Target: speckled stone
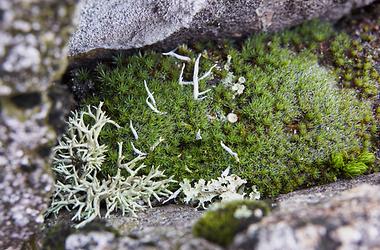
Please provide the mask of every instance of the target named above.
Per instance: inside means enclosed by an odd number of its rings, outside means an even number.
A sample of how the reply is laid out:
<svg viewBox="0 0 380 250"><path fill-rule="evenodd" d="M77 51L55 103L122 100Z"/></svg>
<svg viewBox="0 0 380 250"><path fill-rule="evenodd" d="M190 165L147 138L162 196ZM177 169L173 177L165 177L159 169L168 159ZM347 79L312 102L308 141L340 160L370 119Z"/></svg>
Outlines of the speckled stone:
<svg viewBox="0 0 380 250"><path fill-rule="evenodd" d="M79 233L73 234L68 237L65 242L65 250L77 250L81 249L96 250L111 250L117 248L116 237L113 233L107 232L100 232L95 231L93 232L83 233Z"/></svg>
<svg viewBox="0 0 380 250"><path fill-rule="evenodd" d="M324 196L324 198L314 204L306 200L305 204L297 207L293 206L289 209L281 209L266 217L259 224L253 224L243 233L236 236L233 244L229 249L238 250L253 249L264 250L299 249L380 249L380 185L375 185L363 184L351 189L338 193L334 193L333 197ZM292 198L288 196L289 202L295 201L296 194ZM296 204L300 205L300 201L296 201Z"/></svg>
<svg viewBox="0 0 380 250"><path fill-rule="evenodd" d="M301 209L301 208L320 203L325 202L345 191L353 188L365 183L365 184L376 185L380 185L380 173L376 173L374 174L366 175L357 177L353 179L340 180L336 182L324 185L314 187L302 190L292 192L287 194L281 195L276 199L276 203L280 210L285 211L290 211L296 209Z"/></svg>
<svg viewBox="0 0 380 250"><path fill-rule="evenodd" d="M62 128L64 115L68 108L67 101L69 96L59 88L54 86L54 82L60 79L66 67L66 43L73 29L72 23L76 0L59 1L53 0L32 1L28 0L0 0L0 150L0 249L19 249L23 243L36 233L43 222L43 213L48 205L49 195L53 188L53 180L49 166L50 147L55 143L57 135L56 130Z"/></svg>
<svg viewBox="0 0 380 250"><path fill-rule="evenodd" d="M107 226L117 230L118 236L108 231L87 231L75 233L68 236L65 241L65 249L111 249L146 250L150 249L161 250L221 250L220 247L203 239L195 238L192 234L192 227L196 220L200 217L203 212L199 211L192 207L184 205L175 205L173 204L156 207L139 212L137 217L125 216L118 214L114 214L104 220ZM56 218L50 218L47 223L51 226L57 223L71 223L69 213L63 212Z"/></svg>
<svg viewBox="0 0 380 250"><path fill-rule="evenodd" d="M138 48L159 43L158 47L165 49L171 49L181 43L203 39L216 39L230 37L241 37L254 32L266 30L273 31L296 25L303 21L318 17L331 20L336 20L349 13L352 9L370 4L373 0L346 0L342 1L330 0L311 0L307 1L301 0L187 0L162 0L158 1L148 0L137 1L133 0L111 0L107 1L89 0L83 0L80 17L80 23L70 42L70 55L75 56L96 49L127 49ZM103 50L97 50L85 55L90 57L103 56L107 53Z"/></svg>

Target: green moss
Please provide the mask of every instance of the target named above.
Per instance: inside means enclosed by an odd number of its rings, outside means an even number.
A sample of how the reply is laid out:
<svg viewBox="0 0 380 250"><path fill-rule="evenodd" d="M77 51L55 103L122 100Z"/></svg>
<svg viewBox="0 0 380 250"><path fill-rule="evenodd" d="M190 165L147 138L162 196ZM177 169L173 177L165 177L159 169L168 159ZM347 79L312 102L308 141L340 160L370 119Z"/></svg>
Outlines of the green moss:
<svg viewBox="0 0 380 250"><path fill-rule="evenodd" d="M345 176L349 177L353 177L364 174L368 169L369 167L375 163L376 158L374 154L369 152L362 152L360 155L356 156L352 154L347 154L346 152L344 153L337 153L332 155L331 162L334 167L342 171Z"/></svg>
<svg viewBox="0 0 380 250"><path fill-rule="evenodd" d="M345 87L355 87L363 97L375 97L379 92L379 80L378 73L374 66L376 64L376 60L368 49L364 49L364 45L368 47L368 43L374 41L374 36L364 28L355 33L356 39L352 39L349 34L342 32L335 31L330 23L313 20L291 30L283 32L277 36L282 46L290 48L295 51L310 50L318 56L320 61L326 65L330 65L334 70L338 82ZM358 38L356 33L360 33Z"/></svg>
<svg viewBox="0 0 380 250"><path fill-rule="evenodd" d="M130 143L134 139L128 124L131 119L141 138L133 143L138 149L147 152L160 136L166 139L154 152L150 152L144 163L163 167L168 175L174 175L177 180L185 178L193 180L216 178L227 166L231 166L232 172L258 186L260 192L267 197L289 192L299 188L334 181L345 174L342 168L331 162L332 156L346 151L354 156L372 149L371 125L373 127L371 102L358 98L357 93L350 88L340 88L335 73L318 65L323 53L315 53L320 47L327 46L331 58L347 60L346 51L352 43L349 37L341 34L337 35L328 24L315 22L276 35L260 34L250 38L240 45L229 42L207 48L207 52L202 50L209 45L198 45L202 49L201 72L206 72L216 61L220 69L214 69L214 79L200 82L200 90L212 89L205 100L197 101L192 99L192 86L179 86L178 80L182 65L178 60L152 52L126 57L117 57L111 65L101 64L91 74L89 81L94 82L96 94L83 103L96 105L104 100L105 111L123 128L116 130L110 127L102 134L101 141L109 146L108 160L103 166L103 173L116 174L117 142L123 140L125 147L124 155L130 160L134 157ZM234 83L240 77L246 78L244 93L236 96L232 90L221 83L229 73L223 67L227 60L227 55L232 56L231 68ZM143 83L144 79L154 94L158 109L168 114L159 115L151 111L145 101L147 95ZM342 73L348 76L345 81L364 78L351 67ZM239 155L240 162L236 162L220 145L221 140ZM222 118L232 111L238 116L238 123L232 124ZM184 72L184 80L192 80L193 63L189 63ZM182 46L179 51L195 59L196 50ZM196 132L201 130L202 140L196 140ZM298 45L293 41L301 41Z"/></svg>
<svg viewBox="0 0 380 250"><path fill-rule="evenodd" d="M344 166L344 158L342 153L336 153L332 155L332 165L337 168L340 169L342 169Z"/></svg>
<svg viewBox="0 0 380 250"><path fill-rule="evenodd" d="M223 204L217 204L218 208L205 212L201 218L193 225L193 234L197 237L201 237L218 244L222 246L226 246L231 243L236 234L246 229L250 224L259 222L262 218L268 214L270 210L269 206L264 201L256 201L245 200L241 201L235 201ZM243 217L237 216L237 210L244 209L244 211L250 211Z"/></svg>
<svg viewBox="0 0 380 250"><path fill-rule="evenodd" d="M368 167L365 163L361 162L351 162L344 166L344 170L347 175L351 177L354 177L362 174L366 172L368 168Z"/></svg>
<svg viewBox="0 0 380 250"><path fill-rule="evenodd" d="M375 159L376 159L374 154L372 153L367 152L363 152L357 159L357 161L362 162L362 163L370 165L375 163Z"/></svg>

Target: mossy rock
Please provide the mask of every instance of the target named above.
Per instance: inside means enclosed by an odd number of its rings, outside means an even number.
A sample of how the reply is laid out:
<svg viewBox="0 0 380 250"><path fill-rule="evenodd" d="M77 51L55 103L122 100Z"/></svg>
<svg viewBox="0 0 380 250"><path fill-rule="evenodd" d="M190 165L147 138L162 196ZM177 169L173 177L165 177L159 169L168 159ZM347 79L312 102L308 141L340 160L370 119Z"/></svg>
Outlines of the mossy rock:
<svg viewBox="0 0 380 250"><path fill-rule="evenodd" d="M321 55L317 50L324 39L334 39L335 34L331 26L324 23L312 22L299 28L277 34L258 34L239 44L227 41L222 44L201 44L192 49L182 45L177 52L195 59L198 51L202 53L200 72L206 72L215 63L219 66L213 70L214 78L201 81L200 90L212 89L204 100L193 100L192 86L181 86L178 82L183 62L154 52L147 52L129 56L116 56L112 64L101 64L93 70L83 70L74 77L76 86L90 82L94 85L95 93L82 103L96 105L102 100L107 114L120 125L122 129L106 128L100 139L109 147L108 160L103 166L103 173L112 175L116 173L117 141L125 142L124 155L131 161L134 157L130 141L141 151L150 152L143 164L159 166L178 180L185 178L192 180L216 178L228 165L231 171L257 187L264 197L271 197L300 188L334 181L338 178L346 176L344 168L337 168L331 162L331 156L338 154L347 154L352 161L362 153L373 150L371 128L374 123L372 112L372 99L363 98L352 88L343 88L338 84L336 72L320 66ZM144 87L144 79L154 95L158 109L167 113L161 116L153 112L146 103L147 93ZM194 60L185 67L184 80L192 80ZM239 155L239 162L220 146L221 140ZM239 95L230 87L241 79L245 90ZM152 152L148 150L160 136L166 140ZM238 118L237 123L230 123L224 117L233 112ZM131 120L139 135L139 139L135 141L129 126ZM202 140L196 140L197 131L201 132ZM231 62L229 69L225 67L230 56ZM360 174L366 171L361 167Z"/></svg>
<svg viewBox="0 0 380 250"><path fill-rule="evenodd" d="M197 221L193 227L193 234L197 237L201 237L223 246L226 246L230 244L236 234L246 229L250 224L259 222L262 218L268 214L270 210L268 204L262 201L243 200L239 201L218 204L214 204L215 208L205 212L201 218Z"/></svg>

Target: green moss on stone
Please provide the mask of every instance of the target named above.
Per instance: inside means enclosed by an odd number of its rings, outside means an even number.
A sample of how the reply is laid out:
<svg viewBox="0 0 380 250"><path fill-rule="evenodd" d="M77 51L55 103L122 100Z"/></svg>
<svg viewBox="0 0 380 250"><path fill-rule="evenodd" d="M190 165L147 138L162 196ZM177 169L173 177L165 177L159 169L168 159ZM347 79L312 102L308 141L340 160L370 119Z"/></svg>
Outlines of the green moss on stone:
<svg viewBox="0 0 380 250"><path fill-rule="evenodd" d="M259 222L261 219L269 213L270 209L266 202L260 201L242 200L244 201L235 201L223 204L215 204L216 208L210 210L204 213L201 218L197 221L193 227L193 234L197 237L201 237L223 246L226 246L231 243L236 234L246 229L250 224ZM239 210L245 212L241 213L245 216L239 215Z"/></svg>
<svg viewBox="0 0 380 250"><path fill-rule="evenodd" d="M118 130L106 128L100 140L109 146L108 160L103 166L103 173L116 174L117 142L124 141L124 154L128 160L133 159L131 140L140 151L149 152L149 147L162 137L166 140L144 160L144 164L159 166L178 180L185 178L192 180L215 178L229 165L233 173L248 180L249 184L257 185L261 193L267 197L289 192L299 188L334 181L345 173L331 163L331 156L344 153L354 156L373 149L370 128L373 124L371 102L359 98L354 90L340 87L334 72L319 65L322 53L315 53L322 44L328 45L324 39L331 39L335 34L329 25L312 21L310 30L307 26L277 34L261 34L253 36L240 45L229 42L209 47L204 51L205 45L199 45L200 51L181 46L179 52L195 59L197 53L202 52L201 73L206 71L216 62L220 68L213 70L215 78L200 82L200 90L212 89L205 100L199 101L192 99L192 86L179 86L178 80L182 65L178 60L153 52L147 52L127 57L118 56L112 64L100 64L91 74L91 79L85 79L94 82L97 94L87 99L84 104L98 105L99 101L104 101L105 110L122 128ZM229 73L224 66L231 55L231 82L237 82L239 77L245 77L245 88L243 94L238 95L222 82L227 81ZM143 83L144 79L153 93L159 110L168 113L164 115L155 114L146 104L147 95ZM219 145L221 140L239 155L239 163ZM184 79L191 80L194 62L186 64ZM332 41L330 49L346 56L345 46L338 46ZM234 125L223 118L233 112L239 119ZM140 137L136 142L129 127L131 119ZM344 35L334 37L348 46L350 42ZM202 140L196 140L196 134L200 129Z"/></svg>

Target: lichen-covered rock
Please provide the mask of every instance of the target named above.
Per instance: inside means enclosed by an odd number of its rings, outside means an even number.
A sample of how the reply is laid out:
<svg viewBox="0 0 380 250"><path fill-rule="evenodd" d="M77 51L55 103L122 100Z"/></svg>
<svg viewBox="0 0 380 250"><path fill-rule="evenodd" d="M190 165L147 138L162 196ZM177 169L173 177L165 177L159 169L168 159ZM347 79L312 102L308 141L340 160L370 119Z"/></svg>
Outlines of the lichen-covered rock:
<svg viewBox="0 0 380 250"><path fill-rule="evenodd" d="M374 0L351 0L341 1L329 0L323 1L315 0L311 1L295 0L273 0L269 1L255 0L234 1L230 0L216 1L186 0L174 1L170 0L158 1L146 0L142 1L124 0L99 1L95 0L85 0L82 5L80 25L71 40L70 47L70 52L72 56L95 49L131 49L159 43L166 49L187 41L203 39L213 39L229 37L240 37L256 31L266 30L271 31L280 29L298 24L302 21L318 17L325 19L335 20L350 12L354 8L370 4ZM96 56L97 51L90 56Z"/></svg>
<svg viewBox="0 0 380 250"><path fill-rule="evenodd" d="M378 249L380 246L380 200L379 185L372 185L364 184L341 193L337 196L313 205L294 207L289 210L280 208L278 212L264 218L260 223L251 225L246 232L236 236L234 243L230 249L266 249L264 250L275 249Z"/></svg>
<svg viewBox="0 0 380 250"><path fill-rule="evenodd" d="M63 119L69 98L62 99L62 89L53 86L53 82L60 79L66 66L65 56L67 52L65 46L72 30L72 23L76 0L59 1L51 0L34 1L18 0L0 0L0 147L0 249L15 249L20 248L24 241L36 233L39 226L43 221L43 213L48 204L49 195L53 187L53 179L48 168L50 151L50 146L55 143L56 135L56 129L62 128Z"/></svg>

